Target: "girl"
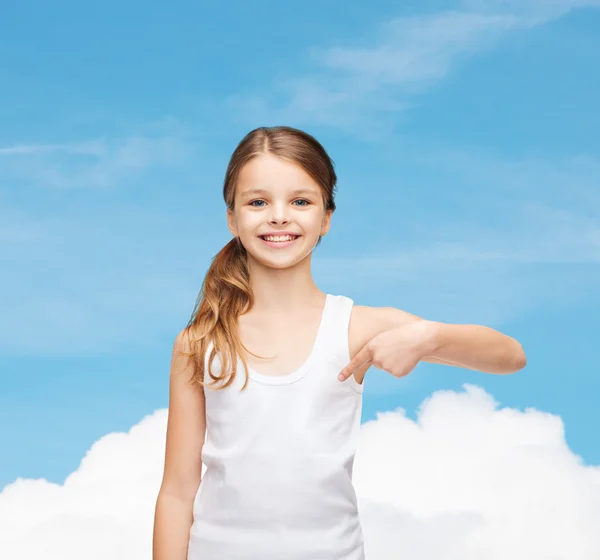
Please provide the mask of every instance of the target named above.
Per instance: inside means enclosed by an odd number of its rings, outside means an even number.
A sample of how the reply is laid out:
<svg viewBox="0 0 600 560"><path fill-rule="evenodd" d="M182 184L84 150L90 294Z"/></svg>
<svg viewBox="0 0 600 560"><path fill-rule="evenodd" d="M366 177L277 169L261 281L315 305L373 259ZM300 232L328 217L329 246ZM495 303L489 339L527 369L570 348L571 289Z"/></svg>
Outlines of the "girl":
<svg viewBox="0 0 600 560"><path fill-rule="evenodd" d="M333 162L315 138L289 126L253 129L236 147L226 172L223 192L232 239L213 259L189 324L177 335L173 347L164 476L156 504L153 544L153 560L364 560L364 540L351 477L361 414L364 375L371 364L398 377L408 374L421 360L496 373L513 373L526 365L520 343L494 330L476 325L450 325L425 320L392 307L376 308L355 305L349 297L321 293L311 277L311 254L330 229L336 182Z"/></svg>

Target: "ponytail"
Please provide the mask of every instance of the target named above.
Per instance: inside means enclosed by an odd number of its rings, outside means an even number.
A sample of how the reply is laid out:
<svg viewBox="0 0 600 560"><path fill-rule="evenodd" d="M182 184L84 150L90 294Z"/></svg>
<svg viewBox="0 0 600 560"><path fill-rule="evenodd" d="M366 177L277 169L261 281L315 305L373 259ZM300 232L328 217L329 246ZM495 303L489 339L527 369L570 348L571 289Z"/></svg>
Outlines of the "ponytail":
<svg viewBox="0 0 600 560"><path fill-rule="evenodd" d="M213 347L206 363L211 381L209 385L221 390L232 384L237 373L237 357L240 357L246 373L246 377L242 390L246 388L248 381L248 368L242 349L253 355L241 343L237 327L238 317L252 308L254 300L250 284L246 250L237 236L225 245L213 259L207 272L191 318L185 330L189 333L189 337L195 364L192 381L205 386L205 357L211 340ZM212 364L218 354L222 365L220 375L213 375Z"/></svg>

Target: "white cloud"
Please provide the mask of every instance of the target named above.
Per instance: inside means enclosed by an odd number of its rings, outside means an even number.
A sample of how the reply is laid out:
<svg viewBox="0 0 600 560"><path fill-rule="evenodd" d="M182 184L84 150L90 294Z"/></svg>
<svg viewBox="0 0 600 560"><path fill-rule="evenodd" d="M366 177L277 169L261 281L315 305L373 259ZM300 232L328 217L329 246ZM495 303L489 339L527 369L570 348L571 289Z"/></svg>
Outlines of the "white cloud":
<svg viewBox="0 0 600 560"><path fill-rule="evenodd" d="M464 392L438 391L421 404L416 423L406 417L404 409L380 414L376 420L363 424L354 475L369 559L460 560L594 560L600 557L600 467L588 466L567 447L561 418L533 409L522 411L499 407L492 397L481 389L467 384ZM94 444L77 470L61 486L42 480L19 479L0 492L0 557L15 560L33 560L42 556L45 560L145 559L150 557L154 505L162 473L166 411L161 409L132 428L129 433L109 434Z"/></svg>
<svg viewBox="0 0 600 560"><path fill-rule="evenodd" d="M6 487L0 495L0 524L3 528L0 539L0 557L15 560L32 560L43 557L49 560L140 559L150 559L150 536L154 503L160 483L166 428L166 410L161 410L144 419L127 433L112 433L100 439L92 446L76 471L67 477L63 485L52 484L44 480L19 479Z"/></svg>
<svg viewBox="0 0 600 560"><path fill-rule="evenodd" d="M510 408L499 409L492 397L479 388L466 384L466 392L439 391L422 404L416 424L405 417L402 410L380 414L377 420L363 427L360 458L356 460L355 482L363 499L395 507L397 511L387 510L387 524L393 523L397 531L380 531L375 505L370 506L371 515L365 518L366 527L381 535L372 541L372 558L393 558L382 551L396 551L396 558L404 557L417 559L452 558L464 560L496 559L529 560L590 560L600 556L600 538L596 530L600 523L600 468L584 465L582 460L570 451L564 439L564 427L559 417L531 409L521 412Z"/></svg>
<svg viewBox="0 0 600 560"><path fill-rule="evenodd" d="M363 48L349 45L312 49L311 54L316 69L312 73L278 80L266 93L232 95L226 99L226 106L243 120L250 118L254 122L292 122L300 125L313 124L337 127L360 136L364 141L394 131L388 115L392 112L398 113L412 106L415 95L439 83L465 58L495 46L510 32L534 27L556 19L577 8L600 5L599 0L531 0L522 2L517 0L467 0L459 3L456 10L393 19L382 24L372 45Z"/></svg>
<svg viewBox="0 0 600 560"><path fill-rule="evenodd" d="M194 150L194 145L187 140L188 129L173 119L167 118L160 121L146 124L138 134L110 138L102 137L76 142L46 144L40 143L21 143L0 147L0 187L5 185L10 188L23 185L45 188L113 188L145 171L152 171L163 166L174 166L183 162Z"/></svg>
<svg viewBox="0 0 600 560"><path fill-rule="evenodd" d="M518 25L519 21L511 15L485 15L474 13L450 12L435 15L399 18L386 23L381 27L379 44L374 48L355 49L338 47L322 51L320 58L325 65L330 68L355 73L358 83L359 78L369 80L370 84L376 83L380 86L393 84L413 91L445 76L451 68L453 62L458 56L478 50L491 45L499 36Z"/></svg>

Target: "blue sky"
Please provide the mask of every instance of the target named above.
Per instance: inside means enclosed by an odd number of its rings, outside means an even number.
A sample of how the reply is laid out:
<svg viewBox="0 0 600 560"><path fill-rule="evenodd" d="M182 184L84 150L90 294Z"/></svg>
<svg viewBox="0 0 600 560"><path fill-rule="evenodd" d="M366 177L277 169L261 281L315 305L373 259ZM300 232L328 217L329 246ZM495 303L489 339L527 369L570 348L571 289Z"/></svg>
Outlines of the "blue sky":
<svg viewBox="0 0 600 560"><path fill-rule="evenodd" d="M211 257L229 240L220 188L228 158L240 138L255 126L281 124L300 127L317 136L334 159L340 182L332 230L313 256L314 277L323 291L347 295L361 305L395 306L432 320L485 324L517 338L527 351L527 369L505 377L423 363L402 381L373 369L367 375L364 397L364 421L400 407L413 419L424 400L438 390L462 391L465 383L482 388L503 408L533 409L560 419L569 449L587 465L600 464L598 393L600 388L595 348L600 312L600 71L600 11L598 2L579 0L534 1L395 2L345 3L325 0L286 4L267 2L192 3L106 2L100 7L73 2L24 2L5 9L0 28L4 64L0 65L0 373L3 387L0 393L0 488L22 477L60 483L77 468L92 444L106 434L125 431L167 404L168 370L173 337L186 324Z"/></svg>

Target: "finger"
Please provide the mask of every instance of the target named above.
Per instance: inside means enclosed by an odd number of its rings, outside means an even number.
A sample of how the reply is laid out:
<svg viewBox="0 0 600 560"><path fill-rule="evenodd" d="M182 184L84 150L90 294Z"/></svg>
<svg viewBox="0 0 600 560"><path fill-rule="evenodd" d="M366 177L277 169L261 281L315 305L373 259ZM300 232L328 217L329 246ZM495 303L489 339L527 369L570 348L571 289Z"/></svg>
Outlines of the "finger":
<svg viewBox="0 0 600 560"><path fill-rule="evenodd" d="M343 381L353 374L353 372L361 366L369 362L370 360L370 353L366 345L362 350L358 352L355 356L341 372L338 376L338 381Z"/></svg>

